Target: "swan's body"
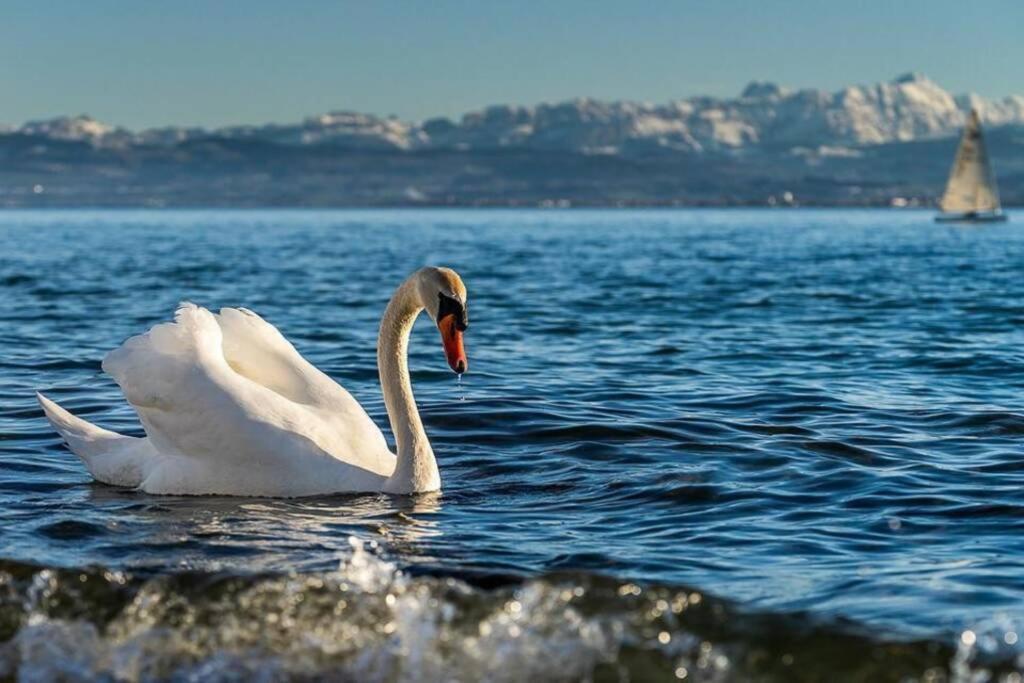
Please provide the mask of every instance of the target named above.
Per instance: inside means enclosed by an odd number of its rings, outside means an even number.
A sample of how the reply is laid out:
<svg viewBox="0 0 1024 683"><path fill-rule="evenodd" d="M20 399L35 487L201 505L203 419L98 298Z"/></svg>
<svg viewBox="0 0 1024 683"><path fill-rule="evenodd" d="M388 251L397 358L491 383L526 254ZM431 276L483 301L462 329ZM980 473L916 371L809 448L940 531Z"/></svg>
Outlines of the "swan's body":
<svg viewBox="0 0 1024 683"><path fill-rule="evenodd" d="M408 339L415 319L425 307L441 328L450 365L459 372L466 369L460 334L465 327L465 289L454 271L426 267L409 278L394 294L382 320L378 345L378 365L387 409L397 444L397 456L389 451L384 436L356 400L344 389L304 359L274 327L247 309L222 309L218 315L188 303L178 309L174 322L155 326L147 333L130 339L105 357L102 368L114 378L139 416L147 435L142 438L119 435L79 419L40 394L39 399L47 418L98 481L159 494L209 494L290 497L345 492L413 493L439 490L440 479L435 457L422 427L411 388L406 357Z"/></svg>

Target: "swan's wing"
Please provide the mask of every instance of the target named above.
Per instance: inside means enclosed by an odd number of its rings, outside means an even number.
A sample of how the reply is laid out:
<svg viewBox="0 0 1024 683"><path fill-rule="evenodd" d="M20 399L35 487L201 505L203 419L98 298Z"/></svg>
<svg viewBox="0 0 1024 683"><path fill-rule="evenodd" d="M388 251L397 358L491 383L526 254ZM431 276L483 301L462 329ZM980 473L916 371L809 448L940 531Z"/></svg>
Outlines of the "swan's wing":
<svg viewBox="0 0 1024 683"><path fill-rule="evenodd" d="M141 486L145 491L165 493L235 493L257 495L303 495L345 490L373 490L394 467L394 459L383 447L384 437L351 397L347 397L359 409L329 413L319 406L292 400L313 385L299 381L309 373L300 363L283 361L289 348L297 360L311 368L272 327L255 317L278 336L262 335L266 345L243 356L247 362L267 362L267 368L254 372L273 387L254 380L233 368L226 358L221 323L207 310L183 303L174 322L154 326L148 333L132 338L106 356L102 367L115 378L139 416L158 455Z"/></svg>
<svg viewBox="0 0 1024 683"><path fill-rule="evenodd" d="M290 342L272 325L250 310L243 308L222 308L215 318L221 329L223 338L222 347L227 362L238 373L296 402L332 410L349 404L360 412L366 414L347 391L303 358Z"/></svg>
<svg viewBox="0 0 1024 683"><path fill-rule="evenodd" d="M222 308L215 317L223 335L222 348L227 362L236 372L260 384L293 401L310 404L316 403L316 395L310 385L316 370L295 349L276 328L248 309L242 308Z"/></svg>
<svg viewBox="0 0 1024 683"><path fill-rule="evenodd" d="M354 431L379 436L377 447L387 449L384 436L359 403L341 386L306 360L278 330L255 313L245 308L222 308L216 318L222 333L222 346L225 359L235 372L277 393L291 401L315 408L323 412L326 418L348 432Z"/></svg>

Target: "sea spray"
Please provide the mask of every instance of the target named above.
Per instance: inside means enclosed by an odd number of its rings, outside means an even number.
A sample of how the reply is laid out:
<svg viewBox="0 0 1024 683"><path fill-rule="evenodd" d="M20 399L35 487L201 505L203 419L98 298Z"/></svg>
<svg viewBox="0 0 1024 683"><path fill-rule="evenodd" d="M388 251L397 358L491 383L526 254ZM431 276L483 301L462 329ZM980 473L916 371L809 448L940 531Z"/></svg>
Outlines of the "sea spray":
<svg viewBox="0 0 1024 683"><path fill-rule="evenodd" d="M689 589L626 582L580 573L554 574L484 589L455 576L409 575L369 544L351 538L351 552L335 571L309 574L258 574L188 573L143 578L105 571L52 569L7 562L0 567L0 677L31 681L66 679L166 680L236 680L241 674L257 680L328 678L382 682L473 680L717 681L750 680L780 681L855 678L866 680L942 679L961 681L1014 674L1019 649L1007 647L1008 627L1000 626L1002 648L986 647L990 636L962 636L959 648L939 642L886 641L807 621L807 616L768 615L739 611L728 603Z"/></svg>

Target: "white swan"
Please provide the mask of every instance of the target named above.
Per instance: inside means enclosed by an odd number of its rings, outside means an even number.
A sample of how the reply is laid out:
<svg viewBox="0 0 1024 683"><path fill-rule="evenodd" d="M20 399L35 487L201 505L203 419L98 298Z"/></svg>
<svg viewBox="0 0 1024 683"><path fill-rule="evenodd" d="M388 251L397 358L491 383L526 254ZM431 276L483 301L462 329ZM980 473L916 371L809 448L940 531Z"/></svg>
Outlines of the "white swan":
<svg viewBox="0 0 1024 683"><path fill-rule="evenodd" d="M142 422L147 437L137 438L114 433L77 418L41 394L37 397L48 419L98 482L137 488L151 494L207 494L292 497L344 492L381 492L407 494L440 490L440 475L414 400L407 363L408 340L416 317L425 308L440 330L449 366L460 374L468 368L461 336L467 325L465 288L458 274L447 268L425 267L408 278L392 296L381 323L377 351L379 375L391 427L397 442L397 457L389 451L381 431L348 392L304 359L277 329L247 309L222 309L218 315L192 304L181 304L172 323L156 325L147 333L131 338L104 358L103 369L115 379Z"/></svg>

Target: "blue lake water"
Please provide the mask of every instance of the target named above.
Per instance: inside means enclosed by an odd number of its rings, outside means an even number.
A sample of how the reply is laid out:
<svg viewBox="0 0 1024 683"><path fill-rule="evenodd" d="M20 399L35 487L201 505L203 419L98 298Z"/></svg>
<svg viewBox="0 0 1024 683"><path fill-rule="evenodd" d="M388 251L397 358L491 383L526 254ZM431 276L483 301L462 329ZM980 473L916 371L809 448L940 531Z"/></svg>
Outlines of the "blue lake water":
<svg viewBox="0 0 1024 683"><path fill-rule="evenodd" d="M248 670L273 678L333 676L372 680L518 679L519 675L572 680L892 679L1018 674L1024 625L1024 235L1016 223L978 228L934 225L928 212L827 210L391 211L74 211L0 212L0 677L224 678ZM38 389L101 426L138 435L141 427L99 361L126 338L170 317L178 301L252 308L278 327L306 357L350 390L382 428L387 421L376 379L375 344L378 320L396 284L424 263L455 267L469 288L468 373L459 384L446 366L435 329L421 320L410 343L413 384L442 471L443 495L407 499L370 495L294 500L156 497L95 484L44 420L33 396Z"/></svg>

